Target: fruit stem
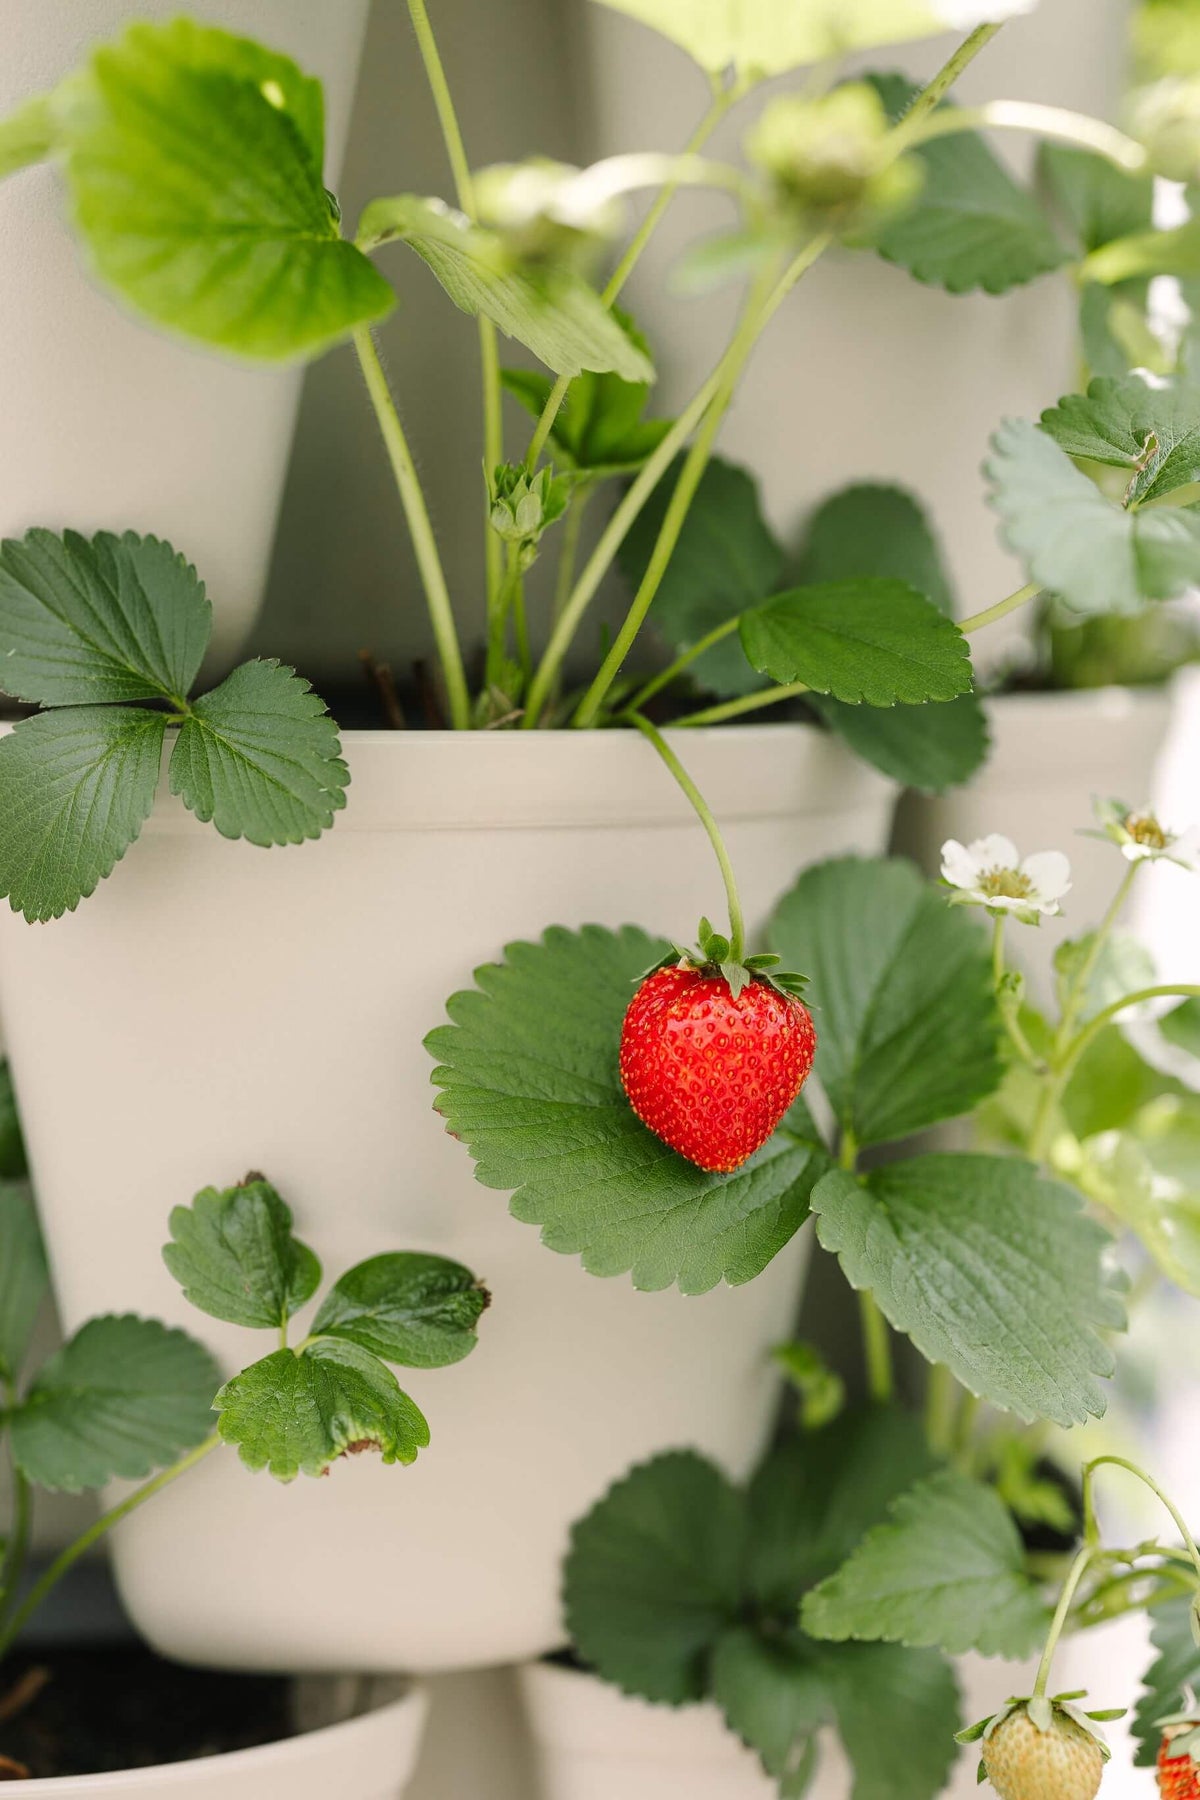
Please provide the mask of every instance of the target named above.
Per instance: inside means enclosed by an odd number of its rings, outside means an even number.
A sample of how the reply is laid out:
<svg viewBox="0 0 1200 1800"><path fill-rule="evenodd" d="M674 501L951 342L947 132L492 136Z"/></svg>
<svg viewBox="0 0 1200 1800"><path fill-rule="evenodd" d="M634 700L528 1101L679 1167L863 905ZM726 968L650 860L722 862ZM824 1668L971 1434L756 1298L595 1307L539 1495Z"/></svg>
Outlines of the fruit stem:
<svg viewBox="0 0 1200 1800"><path fill-rule="evenodd" d="M717 857L725 887L730 923L730 962L741 963L745 951L744 919L733 866L716 820L699 790L660 732L642 714L631 710L623 715L653 746L696 812L709 838Z"/></svg>
<svg viewBox="0 0 1200 1800"><path fill-rule="evenodd" d="M1041 1697L1046 1694L1053 1657L1063 1630L1078 1587L1090 1563L1097 1552L1097 1545L1089 1540L1082 1547L1073 1561L1062 1589L1038 1669L1034 1687L1034 1698Z"/></svg>
<svg viewBox="0 0 1200 1800"><path fill-rule="evenodd" d="M1179 1533L1198 1578L1200 1578L1200 1551L1184 1519L1174 1504L1156 1482L1137 1465L1119 1456L1109 1454L1095 1458L1083 1468L1083 1494L1085 1534L1093 1544L1098 1536L1092 1492L1095 1472L1102 1467L1118 1467L1133 1475L1151 1491L1170 1515Z"/></svg>

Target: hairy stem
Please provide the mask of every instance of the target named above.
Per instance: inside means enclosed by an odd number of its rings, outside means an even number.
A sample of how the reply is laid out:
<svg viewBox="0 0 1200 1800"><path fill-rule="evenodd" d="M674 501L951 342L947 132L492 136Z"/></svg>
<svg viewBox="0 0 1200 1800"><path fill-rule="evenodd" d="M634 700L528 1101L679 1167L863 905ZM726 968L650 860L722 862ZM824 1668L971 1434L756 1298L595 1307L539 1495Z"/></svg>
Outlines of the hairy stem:
<svg viewBox="0 0 1200 1800"><path fill-rule="evenodd" d="M1085 1467L1083 1473L1085 1530L1094 1538L1096 1533L1093 1491L1095 1474L1101 1467L1117 1467L1133 1475L1153 1493L1171 1517L1178 1531L1197 1577L1200 1581L1200 1551L1187 1524L1178 1509L1158 1484L1135 1463L1119 1456L1106 1454L1092 1460Z"/></svg>
<svg viewBox="0 0 1200 1800"><path fill-rule="evenodd" d="M1031 583L1024 586L1003 600L959 622L959 629L965 635L969 635L1017 610L1038 597L1042 591L1040 584Z"/></svg>
<svg viewBox="0 0 1200 1800"><path fill-rule="evenodd" d="M730 961L741 962L745 952L744 918L732 862L715 818L699 790L679 759L656 728L639 713L631 711L624 716L653 746L696 812L709 838L717 858L725 888L730 922Z"/></svg>
<svg viewBox="0 0 1200 1800"><path fill-rule="evenodd" d="M1054 1654L1068 1617L1077 1589L1097 1551L1094 1543L1085 1543L1075 1558L1062 1589L1037 1672L1034 1688L1034 1697L1045 1697Z"/></svg>
<svg viewBox="0 0 1200 1800"><path fill-rule="evenodd" d="M794 682L715 704L672 722L674 727L697 727L715 724L801 696L812 690L805 682Z"/></svg>

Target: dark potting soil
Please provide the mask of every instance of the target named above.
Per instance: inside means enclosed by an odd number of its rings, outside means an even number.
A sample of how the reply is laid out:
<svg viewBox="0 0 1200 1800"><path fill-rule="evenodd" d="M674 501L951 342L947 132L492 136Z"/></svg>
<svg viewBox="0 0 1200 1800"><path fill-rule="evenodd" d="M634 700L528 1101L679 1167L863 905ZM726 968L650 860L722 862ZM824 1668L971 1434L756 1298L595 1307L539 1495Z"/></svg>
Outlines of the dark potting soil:
<svg viewBox="0 0 1200 1800"><path fill-rule="evenodd" d="M48 1646L44 1651L13 1655L0 1668L0 1783L27 1775L37 1778L91 1774L183 1761L278 1741L293 1735L286 1677L213 1673L168 1662L144 1648L106 1645L89 1648Z"/></svg>

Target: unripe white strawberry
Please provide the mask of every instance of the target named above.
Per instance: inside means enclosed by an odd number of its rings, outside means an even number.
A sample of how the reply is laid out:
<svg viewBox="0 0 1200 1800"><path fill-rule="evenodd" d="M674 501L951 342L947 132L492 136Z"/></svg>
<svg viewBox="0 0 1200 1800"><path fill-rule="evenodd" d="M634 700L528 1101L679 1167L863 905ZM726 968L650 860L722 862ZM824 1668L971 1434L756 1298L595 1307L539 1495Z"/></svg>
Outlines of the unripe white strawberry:
<svg viewBox="0 0 1200 1800"><path fill-rule="evenodd" d="M1097 1737L1059 1706L1044 1702L1040 1709L1033 1703L1037 1716L1031 1716L1030 1703L1021 1703L1001 1717L985 1735L980 1749L987 1776L1001 1800L1094 1800L1101 1786L1106 1752Z"/></svg>

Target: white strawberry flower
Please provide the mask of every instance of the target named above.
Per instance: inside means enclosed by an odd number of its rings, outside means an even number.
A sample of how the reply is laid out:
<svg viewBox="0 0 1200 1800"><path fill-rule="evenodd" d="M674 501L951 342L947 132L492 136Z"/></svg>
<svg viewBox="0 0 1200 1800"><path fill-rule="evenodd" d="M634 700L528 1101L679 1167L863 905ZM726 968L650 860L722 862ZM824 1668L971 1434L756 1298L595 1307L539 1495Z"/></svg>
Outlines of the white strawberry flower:
<svg viewBox="0 0 1200 1800"><path fill-rule="evenodd" d="M1038 925L1043 917L1061 913L1060 901L1070 888L1070 864L1066 855L1058 851L1037 852L1022 859L1012 841L999 834L991 834L966 845L949 839L942 847L942 878L954 891L951 903L983 905L993 916L1008 913L1027 924Z"/></svg>
<svg viewBox="0 0 1200 1800"><path fill-rule="evenodd" d="M1101 831L1085 834L1105 838L1117 845L1128 862L1168 860L1191 872L1200 872L1200 825L1177 833L1163 825L1149 807L1134 810L1118 800L1095 800L1093 809Z"/></svg>

